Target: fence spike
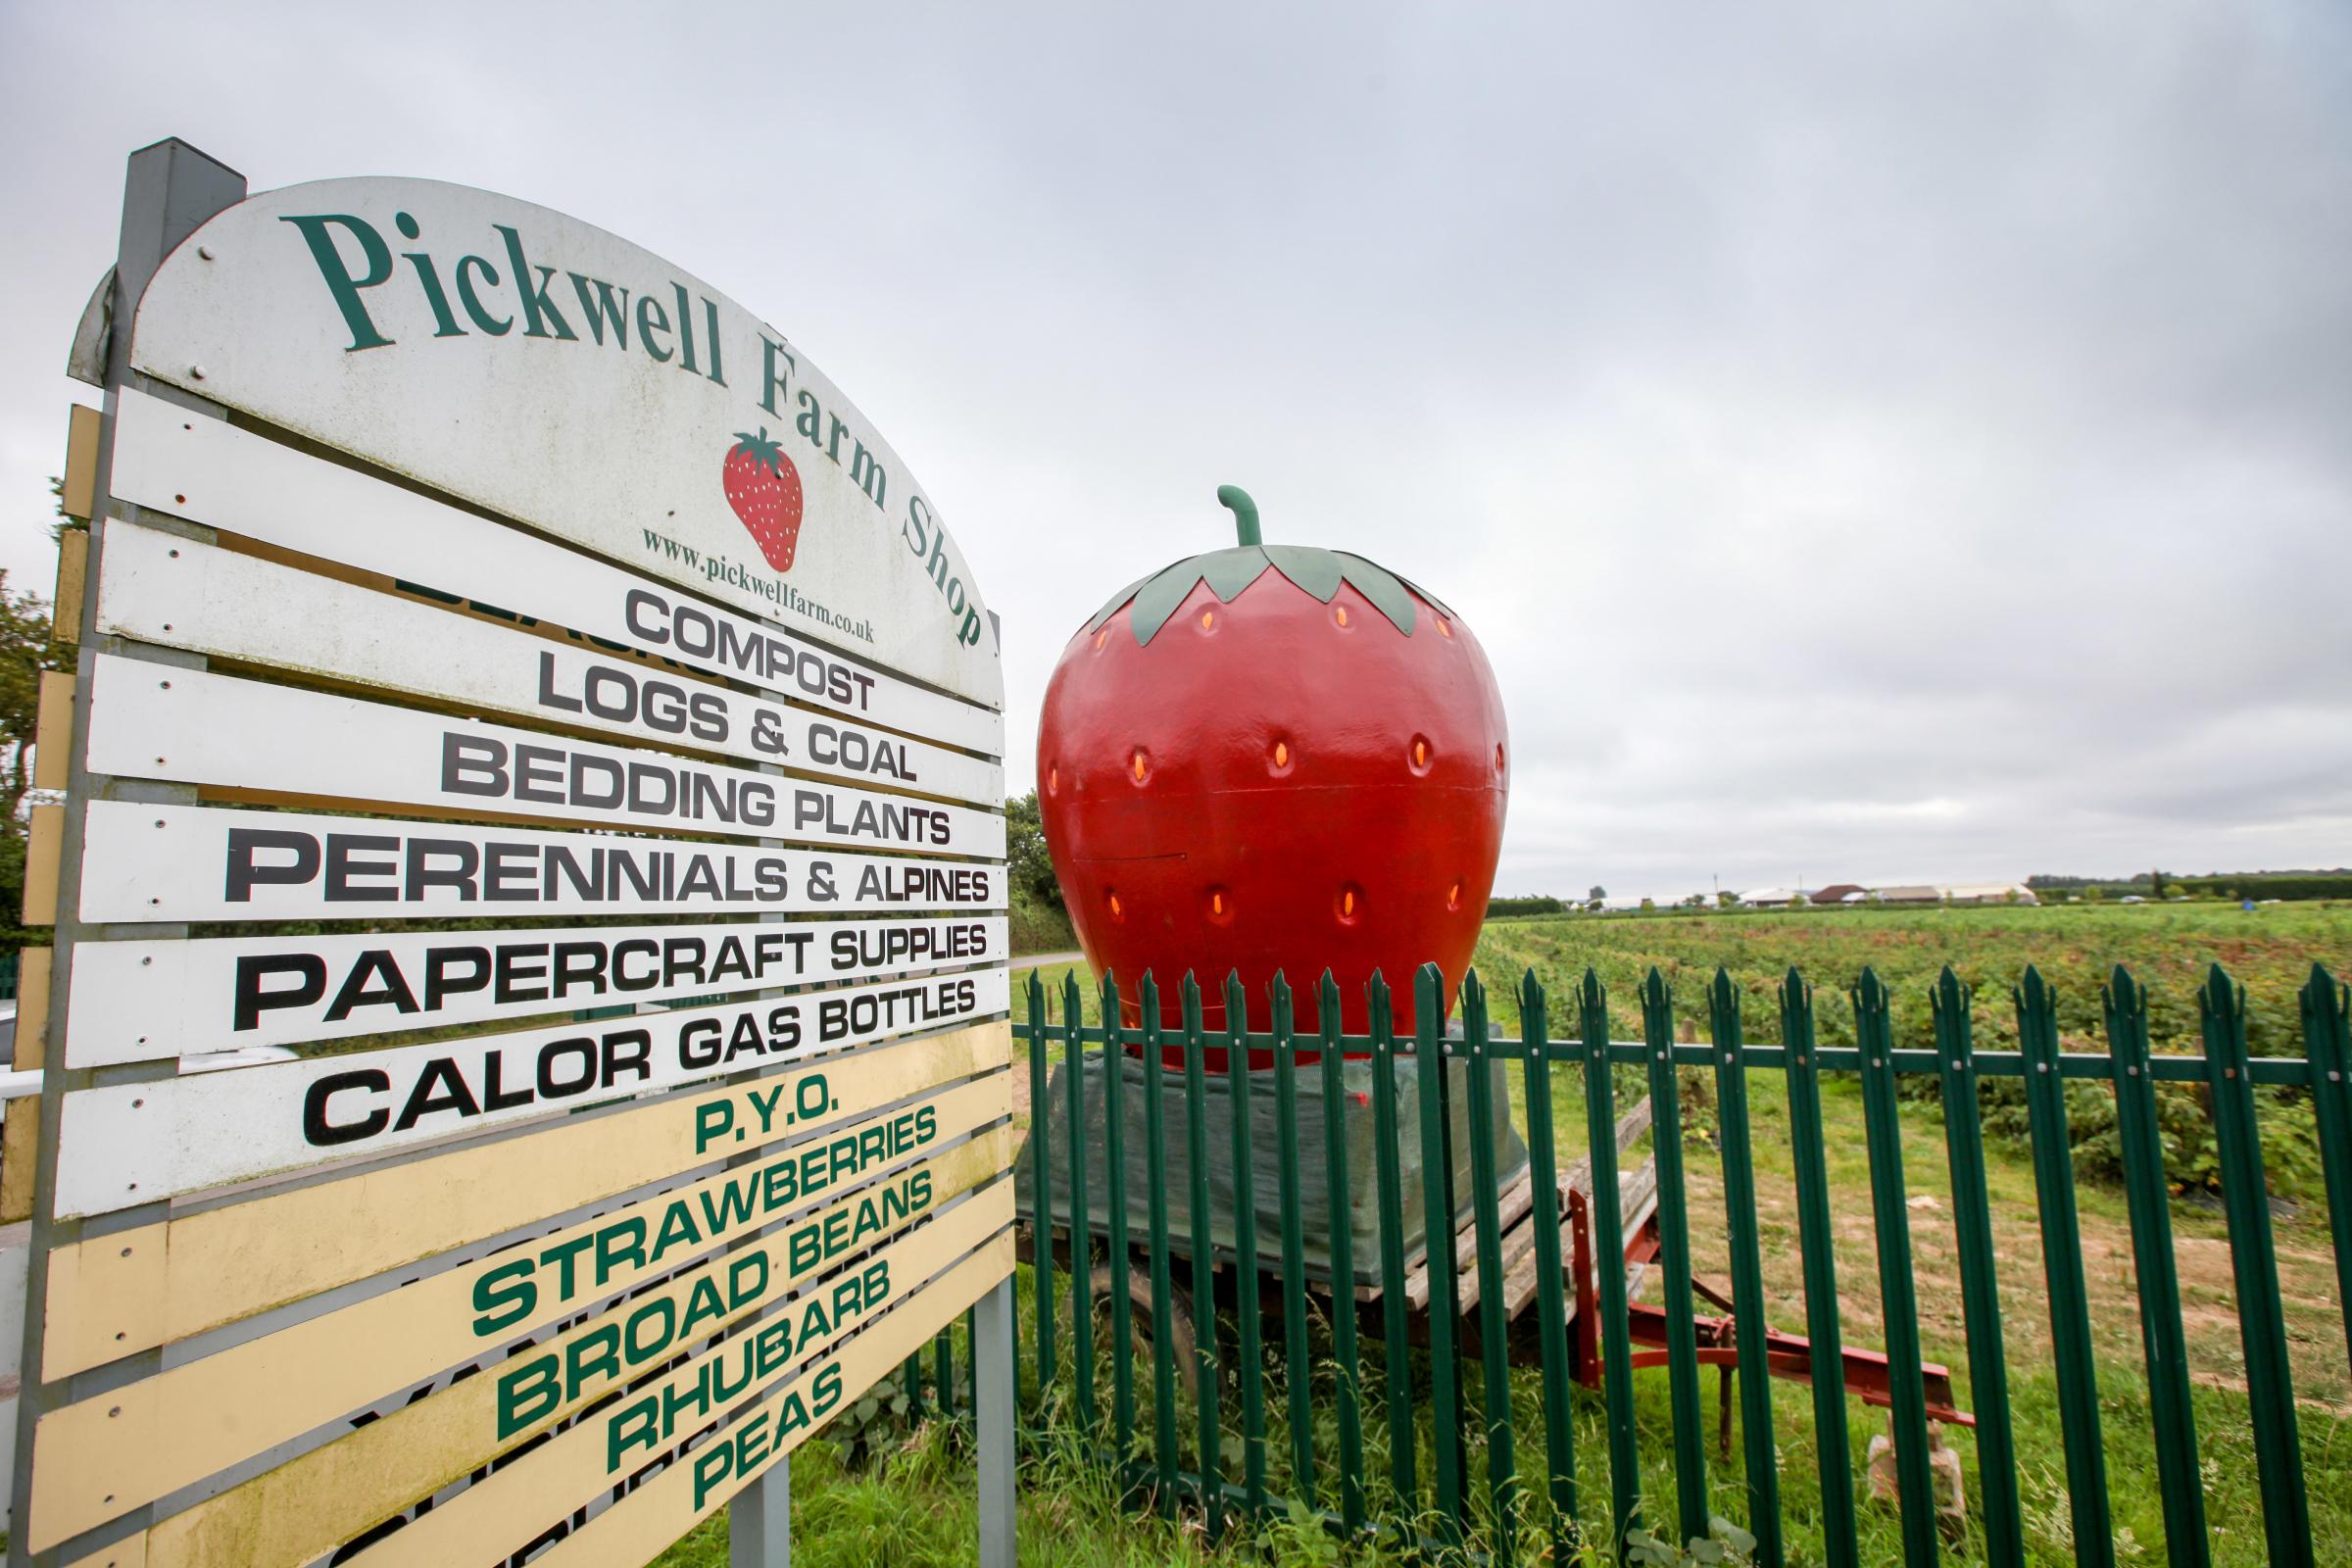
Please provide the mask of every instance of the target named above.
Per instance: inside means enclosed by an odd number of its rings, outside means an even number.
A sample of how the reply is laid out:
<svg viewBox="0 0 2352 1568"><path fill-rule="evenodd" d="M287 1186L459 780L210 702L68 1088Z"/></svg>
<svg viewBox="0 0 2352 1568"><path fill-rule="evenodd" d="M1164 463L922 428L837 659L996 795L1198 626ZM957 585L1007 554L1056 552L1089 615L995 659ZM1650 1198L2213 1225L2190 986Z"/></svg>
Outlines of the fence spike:
<svg viewBox="0 0 2352 1568"><path fill-rule="evenodd" d="M2247 1039L2245 994L2216 962L2200 998L2207 1071L2219 1153L2270 1563L2278 1568L2303 1568L2315 1561L2303 1464Z"/></svg>
<svg viewBox="0 0 2352 1568"><path fill-rule="evenodd" d="M1622 1205L1617 1144L1614 1075L1606 991L1595 969L1588 964L1580 988L1580 1031L1586 1090L1590 1182L1593 1195L1614 1200L1592 1203L1598 1260L1595 1283L1606 1428L1610 1459L1612 1549L1622 1553L1628 1533L1641 1523L1640 1484Z"/></svg>
<svg viewBox="0 0 2352 1568"><path fill-rule="evenodd" d="M1223 985L1226 1016L1226 1057L1233 1176L1237 1331L1237 1377L1243 1405L1245 1496L1247 1507L1253 1517L1266 1508L1266 1424L1263 1381L1256 1373L1262 1363L1261 1329L1253 1157L1255 1151L1246 990L1237 969L1231 969ZM1286 1122L1278 1143L1288 1151L1295 1145L1295 1128Z"/></svg>
<svg viewBox="0 0 2352 1568"><path fill-rule="evenodd" d="M1740 991L1725 967L1718 967L1710 989L1710 1029L1717 1101L1726 1227L1733 1290L1741 1436L1750 1533L1756 1538L1755 1559L1766 1568L1779 1568L1785 1559L1781 1525L1777 1450L1772 1409L1768 1309L1764 1290Z"/></svg>
<svg viewBox="0 0 2352 1568"><path fill-rule="evenodd" d="M2171 1198L2151 1070L2146 992L2129 970L2118 964L2101 992L2133 1249L2144 1359L2168 1548L2176 1568L2193 1568L2210 1561L2176 1256L2170 1215Z"/></svg>
<svg viewBox="0 0 2352 1568"><path fill-rule="evenodd" d="M1466 1419L1461 1391L1459 1328L1461 1313L1455 1258L1456 1202L1451 1170L1450 1096L1446 1069L1444 981L1435 964L1425 964L1415 973L1415 1058L1424 1209L1424 1262L1430 1283L1427 1328L1431 1373L1438 1538L1446 1546L1459 1545L1465 1528Z"/></svg>
<svg viewBox="0 0 2352 1568"><path fill-rule="evenodd" d="M1890 993L1872 967L1865 966L1854 997L1881 1295L1885 1319L1890 1408L1906 1561L1934 1563L1936 1553L1936 1531L1914 1273L1893 1058Z"/></svg>
<svg viewBox="0 0 2352 1568"><path fill-rule="evenodd" d="M1074 968L1064 974L1062 1005L1063 1065L1068 1086L1066 1137L1071 1191L1069 1246L1074 1393L1080 1428L1092 1442L1097 1430L1091 1288L1094 1252L1091 1206L1087 1167L1084 1075L1083 994ZM1051 1106L1040 1120L1051 1120Z"/></svg>
<svg viewBox="0 0 2352 1568"><path fill-rule="evenodd" d="M1705 1452L1696 1351L1692 1276L1681 1119L1680 1080L1673 1058L1675 1033L1671 992L1658 968L1652 965L1642 985L1644 1051L1653 1118L1653 1151L1657 1164L1659 1227L1674 1444L1679 1530L1684 1541L1709 1535Z"/></svg>
<svg viewBox="0 0 2352 1568"><path fill-rule="evenodd" d="M2026 1560L2004 1350L1995 1246L1992 1231L1974 1049L1970 992L1946 964L1931 995L1931 1008L1938 1052L1972 1394L1978 1418L1975 1433L1988 1568L2023 1568Z"/></svg>
<svg viewBox="0 0 2352 1568"><path fill-rule="evenodd" d="M2317 962L2298 996L2311 1074L2311 1084L2338 1277L2338 1299L2344 1321L2348 1357L2352 1357L2352 990L2335 980L2325 966Z"/></svg>
<svg viewBox="0 0 2352 1568"><path fill-rule="evenodd" d="M1122 1003L1115 977L1106 969L1098 989L1105 1073L1104 1145L1108 1238L1109 1313L1112 1347L1112 1413L1116 1473L1123 1496L1130 1486L1136 1423L1132 1309L1129 1281L1133 1266L1126 1182L1125 1124L1127 1058L1124 1047Z"/></svg>
<svg viewBox="0 0 2352 1568"><path fill-rule="evenodd" d="M2068 1478L2067 1492L2078 1562L2088 1568L2114 1568L2115 1554L2068 1119L2064 1093L2054 995L2035 967L2029 965L2015 994L2024 1065L2037 1205L2043 1238L2044 1271Z"/></svg>
<svg viewBox="0 0 2352 1568"><path fill-rule="evenodd" d="M1152 1329L1154 1449L1158 1505L1163 1518L1175 1517L1179 1483L1173 1346L1173 1293L1170 1257L1161 1001L1153 973L1148 967L1140 985L1143 1060Z"/></svg>
<svg viewBox="0 0 2352 1568"><path fill-rule="evenodd" d="M1781 986L1781 1022L1789 1108L1790 1142L1798 1208L1799 1240L1811 1362L1816 1369L1843 1365L1826 1141L1821 1104L1812 990L1792 966ZM1843 1379L1815 1375L1811 1382L1823 1507L1824 1554L1828 1568L1857 1568L1859 1561L1846 1394Z"/></svg>

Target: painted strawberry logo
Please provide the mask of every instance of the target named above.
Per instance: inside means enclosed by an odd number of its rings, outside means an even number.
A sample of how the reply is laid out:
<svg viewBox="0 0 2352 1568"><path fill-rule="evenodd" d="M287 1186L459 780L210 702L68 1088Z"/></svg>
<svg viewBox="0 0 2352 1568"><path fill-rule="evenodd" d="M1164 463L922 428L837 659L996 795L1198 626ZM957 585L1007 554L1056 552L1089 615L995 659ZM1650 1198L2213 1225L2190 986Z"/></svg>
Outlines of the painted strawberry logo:
<svg viewBox="0 0 2352 1568"><path fill-rule="evenodd" d="M769 564L779 572L789 571L794 564L803 514L803 487L796 467L762 426L757 433L737 432L737 442L726 455L722 477L726 499Z"/></svg>

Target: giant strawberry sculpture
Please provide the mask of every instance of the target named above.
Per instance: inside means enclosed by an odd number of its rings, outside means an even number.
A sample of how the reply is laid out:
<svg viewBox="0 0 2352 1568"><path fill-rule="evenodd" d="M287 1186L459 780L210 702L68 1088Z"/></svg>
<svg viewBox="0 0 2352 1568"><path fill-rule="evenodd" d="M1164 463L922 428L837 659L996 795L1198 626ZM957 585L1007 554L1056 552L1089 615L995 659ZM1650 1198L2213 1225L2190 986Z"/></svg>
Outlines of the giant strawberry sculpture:
<svg viewBox="0 0 2352 1568"><path fill-rule="evenodd" d="M1509 754L1502 703L1487 660L1465 623L1434 597L1360 557L1320 549L1262 544L1250 498L1229 485L1217 497L1236 514L1240 545L1178 563L1121 591L1073 637L1048 685L1036 761L1048 846L1081 943L1093 964L1132 984L1149 968L1166 983L1166 1021L1177 1020L1174 980L1190 969L1202 980L1205 1022L1223 1028L1222 978L1237 969L1252 999L1250 1027L1278 969L1293 984L1300 1027L1318 1026L1316 982L1327 967L1339 981L1345 1029L1367 1029L1364 983L1377 968L1392 984L1398 1029L1413 1027L1413 973L1432 960L1444 971L1449 1000L1465 972L1493 884L1505 813Z"/></svg>

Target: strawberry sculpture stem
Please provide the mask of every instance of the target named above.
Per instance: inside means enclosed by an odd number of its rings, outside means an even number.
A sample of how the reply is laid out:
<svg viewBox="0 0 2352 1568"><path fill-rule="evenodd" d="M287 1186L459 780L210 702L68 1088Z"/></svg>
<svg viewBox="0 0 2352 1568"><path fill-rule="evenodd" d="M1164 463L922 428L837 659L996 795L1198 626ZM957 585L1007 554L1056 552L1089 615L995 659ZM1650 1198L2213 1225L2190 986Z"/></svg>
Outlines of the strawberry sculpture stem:
<svg viewBox="0 0 2352 1568"><path fill-rule="evenodd" d="M1256 507L1250 497L1240 487L1228 484L1220 486L1216 493L1218 502L1235 513L1240 547L1259 546L1262 541Z"/></svg>

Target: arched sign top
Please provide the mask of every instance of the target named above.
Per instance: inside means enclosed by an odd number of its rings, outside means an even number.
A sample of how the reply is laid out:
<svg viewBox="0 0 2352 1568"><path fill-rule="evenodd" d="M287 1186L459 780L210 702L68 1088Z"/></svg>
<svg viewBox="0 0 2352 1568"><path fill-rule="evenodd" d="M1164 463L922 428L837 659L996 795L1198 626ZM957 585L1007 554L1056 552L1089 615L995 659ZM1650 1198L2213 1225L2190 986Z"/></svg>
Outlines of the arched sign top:
<svg viewBox="0 0 2352 1568"><path fill-rule="evenodd" d="M968 565L903 460L786 336L685 270L614 235L550 209L468 187L395 177L313 182L261 193L220 212L164 261L139 304L130 353L133 368L587 549L639 572L689 586L807 636L994 709L1004 706L996 628Z"/></svg>

